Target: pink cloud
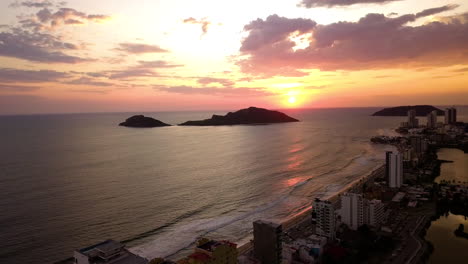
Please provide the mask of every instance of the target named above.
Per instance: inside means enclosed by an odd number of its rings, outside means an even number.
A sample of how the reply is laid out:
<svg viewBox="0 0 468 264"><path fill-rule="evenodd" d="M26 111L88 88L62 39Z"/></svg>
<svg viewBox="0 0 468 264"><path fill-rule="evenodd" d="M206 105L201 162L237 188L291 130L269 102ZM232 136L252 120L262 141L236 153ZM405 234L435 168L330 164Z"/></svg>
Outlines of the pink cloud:
<svg viewBox="0 0 468 264"><path fill-rule="evenodd" d="M250 33L243 41L240 51L242 55L237 63L244 72L258 75L273 75L296 76L306 69L339 70L402 67L415 67L466 63L468 56L468 23L457 20L452 20L444 22L433 22L418 26L410 26L406 23L413 22L419 18L454 9L456 5L448 5L443 7L428 9L416 14L410 14L392 18L379 14L369 14L355 22L340 22L327 25L317 25L314 21L307 19L291 19L273 15L264 20L258 19L245 26L245 30ZM288 38L297 32L302 33L312 33L307 47L303 49L293 49L296 44Z"/></svg>

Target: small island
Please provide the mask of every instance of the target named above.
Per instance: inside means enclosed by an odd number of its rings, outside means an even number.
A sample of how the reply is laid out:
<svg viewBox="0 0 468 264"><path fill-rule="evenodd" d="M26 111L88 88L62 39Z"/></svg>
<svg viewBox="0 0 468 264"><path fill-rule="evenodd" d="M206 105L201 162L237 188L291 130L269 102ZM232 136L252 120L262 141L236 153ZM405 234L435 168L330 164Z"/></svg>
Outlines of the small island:
<svg viewBox="0 0 468 264"><path fill-rule="evenodd" d="M372 116L407 116L408 111L414 109L416 112L416 116L425 116L435 110L437 111L437 115L444 115L444 111L433 106L429 105L416 105L414 106L402 106L387 108L385 108L372 114Z"/></svg>
<svg viewBox="0 0 468 264"><path fill-rule="evenodd" d="M253 124L268 124L275 123L296 122L300 122L298 120L278 111L274 111L261 108L253 107L248 108L239 110L235 112L230 112L224 116L214 115L209 119L194 121L188 121L178 125L185 126L213 126L230 125Z"/></svg>
<svg viewBox="0 0 468 264"><path fill-rule="evenodd" d="M159 127L172 126L170 125L150 117L146 117L143 115L135 115L125 120L126 121L119 124L119 126L131 127L138 128L146 128Z"/></svg>

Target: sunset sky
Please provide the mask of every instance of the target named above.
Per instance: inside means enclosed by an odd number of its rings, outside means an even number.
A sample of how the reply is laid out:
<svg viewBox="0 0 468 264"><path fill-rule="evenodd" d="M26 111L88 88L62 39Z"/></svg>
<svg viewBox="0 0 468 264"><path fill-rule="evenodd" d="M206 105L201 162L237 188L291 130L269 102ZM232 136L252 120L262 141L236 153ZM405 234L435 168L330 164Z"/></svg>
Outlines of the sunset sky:
<svg viewBox="0 0 468 264"><path fill-rule="evenodd" d="M289 108L384 106L415 104L458 105L468 104L468 0L291 0L238 0L234 1L212 0L70 0L65 2L48 0L1 0L0 8L0 114L54 113L73 112L210 110L214 109L231 110L252 106L280 109Z"/></svg>

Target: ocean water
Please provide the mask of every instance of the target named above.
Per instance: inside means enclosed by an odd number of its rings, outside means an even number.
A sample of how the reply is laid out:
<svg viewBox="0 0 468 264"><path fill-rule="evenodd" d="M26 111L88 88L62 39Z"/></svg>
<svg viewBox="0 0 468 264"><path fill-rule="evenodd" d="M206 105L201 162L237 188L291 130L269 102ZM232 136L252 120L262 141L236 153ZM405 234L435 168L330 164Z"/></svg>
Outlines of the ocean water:
<svg viewBox="0 0 468 264"><path fill-rule="evenodd" d="M374 135L394 135L393 129L405 118L401 117L371 117L376 108L284 110L288 114L303 122L268 125L205 127L170 127L142 129L120 127L116 125L135 113L8 116L0 116L0 263L51 263L71 256L75 250L109 238L125 242L135 252L149 258L164 256L175 258L186 252L200 236L227 239L236 242L247 241L251 235L252 221L259 219L281 221L309 206L314 197L336 192L343 186L383 163L384 153L389 147L369 144L369 138ZM174 125L187 120L206 118L224 112L205 112L143 113Z"/></svg>

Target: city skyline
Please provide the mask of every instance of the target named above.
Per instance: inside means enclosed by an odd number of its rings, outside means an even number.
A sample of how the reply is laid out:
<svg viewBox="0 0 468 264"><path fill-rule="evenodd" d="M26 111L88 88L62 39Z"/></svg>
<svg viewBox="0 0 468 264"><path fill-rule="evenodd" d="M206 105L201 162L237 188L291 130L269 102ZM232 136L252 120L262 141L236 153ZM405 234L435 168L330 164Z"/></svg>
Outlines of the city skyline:
<svg viewBox="0 0 468 264"><path fill-rule="evenodd" d="M234 2L212 1L143 1L131 4L127 1L78 1L21 0L0 2L0 114L198 110L235 109L251 106L270 108L359 107L426 104L443 105L468 105L468 3L458 0L449 2L436 0L420 2L410 0L354 1L349 2L321 0L273 1L238 1Z"/></svg>

